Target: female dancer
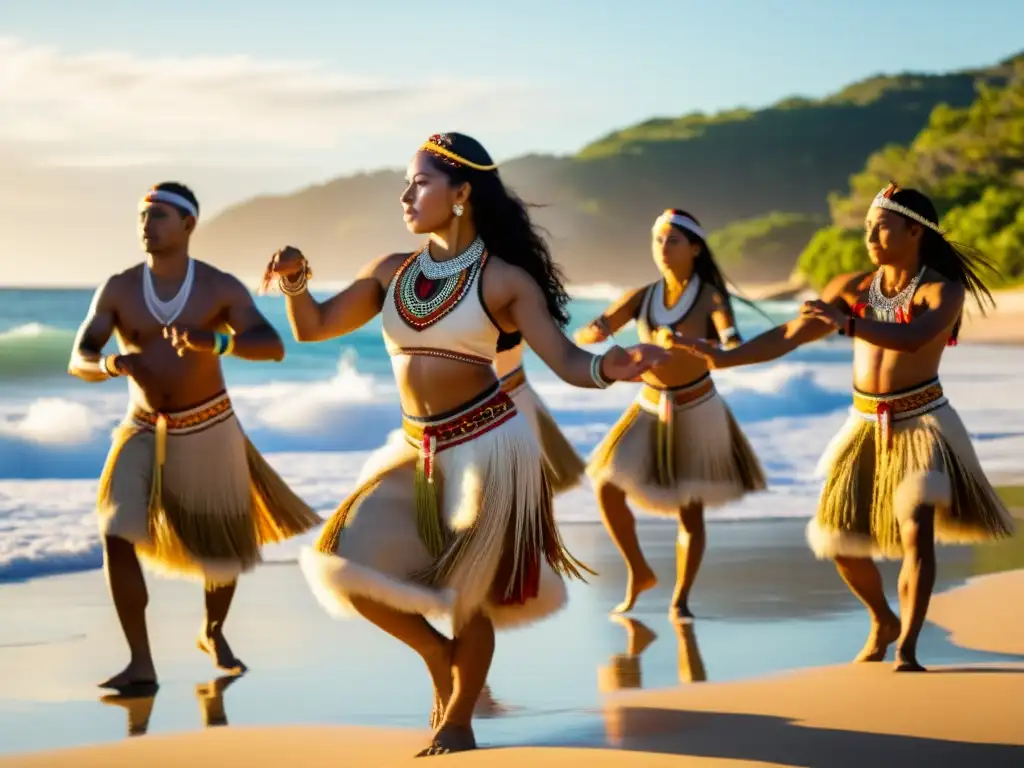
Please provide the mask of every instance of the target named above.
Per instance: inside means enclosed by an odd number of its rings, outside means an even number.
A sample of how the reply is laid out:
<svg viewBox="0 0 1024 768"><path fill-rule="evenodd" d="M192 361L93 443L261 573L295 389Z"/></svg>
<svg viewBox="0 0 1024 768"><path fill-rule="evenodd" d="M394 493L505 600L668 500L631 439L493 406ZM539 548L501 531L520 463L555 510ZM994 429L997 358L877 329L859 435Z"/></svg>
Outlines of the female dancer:
<svg viewBox="0 0 1024 768"><path fill-rule="evenodd" d="M693 618L687 602L706 547L704 507L720 505L765 487L764 471L724 401L718 396L705 361L695 354L674 352L668 362L643 375L644 386L635 401L596 448L586 470L595 483L604 522L627 563L628 579L625 600L613 610L620 613L631 610L639 594L655 586L657 578L644 558L637 539L634 516L626 504L627 497L647 512L679 518L677 581L669 616L677 620ZM624 295L619 302L576 334L578 344L600 343L631 320L636 320L641 341L665 342L673 330L699 337L716 334L726 347L739 342L728 292L697 219L684 211L670 208L654 222L651 251L663 279Z"/></svg>
<svg viewBox="0 0 1024 768"><path fill-rule="evenodd" d="M611 349L599 357L575 347L563 334L567 299L558 270L529 219L523 203L505 188L487 151L472 138L456 133L430 136L411 161L402 202L407 228L429 239L418 253L388 255L367 265L348 289L320 304L306 291L310 271L302 254L290 247L276 254L269 268L287 297L288 315L298 341L329 339L353 331L381 312L385 345L391 355L402 403L404 440L394 442L364 467L362 482L329 521L315 547L302 553L301 564L314 592L327 610L342 615L355 611L421 654L435 686L434 737L422 756L475 748L471 719L493 658L494 630L540 619L559 609L567 599L563 576L580 578L583 567L563 546L552 513L552 495L534 432L498 382L493 366L497 351L516 345L521 335L561 378L579 387L601 387L637 376L669 356L666 350L650 345ZM427 616L449 616L455 639L449 640L425 620Z"/></svg>
<svg viewBox="0 0 1024 768"><path fill-rule="evenodd" d="M576 486L585 473L585 463L564 435L552 416L527 380L522 361L525 346L521 343L510 349L498 353L495 365L502 389L528 418L540 443L553 492L557 494Z"/></svg>

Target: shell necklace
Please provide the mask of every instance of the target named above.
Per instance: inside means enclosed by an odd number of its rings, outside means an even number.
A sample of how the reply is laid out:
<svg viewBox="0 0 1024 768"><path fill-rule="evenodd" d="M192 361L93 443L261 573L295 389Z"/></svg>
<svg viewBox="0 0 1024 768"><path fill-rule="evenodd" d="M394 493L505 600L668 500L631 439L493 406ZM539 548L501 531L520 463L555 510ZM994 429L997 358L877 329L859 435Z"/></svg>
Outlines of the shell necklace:
<svg viewBox="0 0 1024 768"><path fill-rule="evenodd" d="M676 303L670 308L665 308L665 283L663 279L655 284L649 304L649 316L655 327L668 327L673 326L682 320L692 308L699 294L701 286L701 281L698 275L693 274L685 287Z"/></svg>
<svg viewBox="0 0 1024 768"><path fill-rule="evenodd" d="M882 292L881 286L882 278L882 270L878 270L875 274L869 289L868 298L868 303L872 310L874 319L887 322L898 322L897 314L905 314L926 269L923 265L916 276L898 293L891 297L886 297Z"/></svg>
<svg viewBox="0 0 1024 768"><path fill-rule="evenodd" d="M194 261L189 257L185 276L176 295L167 301L163 301L157 296L154 285L152 273L148 264L144 262L143 287L143 294L145 303L152 316L163 325L170 325L178 317L188 301L194 283Z"/></svg>

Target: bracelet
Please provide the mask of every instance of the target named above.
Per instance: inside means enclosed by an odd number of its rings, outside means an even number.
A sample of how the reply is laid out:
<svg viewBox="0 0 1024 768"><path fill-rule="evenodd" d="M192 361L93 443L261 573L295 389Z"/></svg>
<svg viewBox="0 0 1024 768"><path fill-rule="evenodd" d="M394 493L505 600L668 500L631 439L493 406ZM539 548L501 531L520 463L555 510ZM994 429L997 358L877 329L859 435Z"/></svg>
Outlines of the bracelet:
<svg viewBox="0 0 1024 768"><path fill-rule="evenodd" d="M601 373L600 368L605 354L593 355L590 366L590 374L596 388L603 389L611 385L614 382L605 378Z"/></svg>
<svg viewBox="0 0 1024 768"><path fill-rule="evenodd" d="M110 354L103 358L101 362L101 366L104 372L111 378L117 377L121 375L116 366L116 362L117 354Z"/></svg>
<svg viewBox="0 0 1024 768"><path fill-rule="evenodd" d="M733 326L731 326L719 332L720 341L724 344L728 344L734 339L738 339L738 330Z"/></svg>
<svg viewBox="0 0 1024 768"><path fill-rule="evenodd" d="M234 345L234 335L218 332L214 332L213 354L220 356L229 355L233 351Z"/></svg>
<svg viewBox="0 0 1024 768"><path fill-rule="evenodd" d="M845 320L843 327L839 329L839 334L853 338L855 335L855 315L848 315Z"/></svg>
<svg viewBox="0 0 1024 768"><path fill-rule="evenodd" d="M282 293L288 296L296 296L306 291L308 287L308 281L312 276L312 271L305 262L302 270L292 281L282 276L278 278L278 286Z"/></svg>

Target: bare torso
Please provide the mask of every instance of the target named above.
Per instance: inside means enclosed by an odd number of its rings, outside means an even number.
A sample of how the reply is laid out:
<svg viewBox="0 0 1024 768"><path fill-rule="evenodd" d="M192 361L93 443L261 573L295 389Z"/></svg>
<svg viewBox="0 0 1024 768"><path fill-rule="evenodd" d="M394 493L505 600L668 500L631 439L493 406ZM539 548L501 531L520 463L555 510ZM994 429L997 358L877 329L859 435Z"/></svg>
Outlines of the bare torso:
<svg viewBox="0 0 1024 768"><path fill-rule="evenodd" d="M143 297L143 270L140 264L115 277L112 286L115 337L122 354L139 353L142 365L137 376L128 380L134 402L156 411L170 411L181 410L201 403L226 389L220 359L213 355L187 353L181 358L163 334L163 326L148 310ZM193 288L184 309L175 321L176 325L207 330L216 330L226 323L228 294L231 288L229 276L197 260ZM159 281L154 279L157 296L166 301L176 290L176 286L162 289Z"/></svg>
<svg viewBox="0 0 1024 768"><path fill-rule="evenodd" d="M853 384L856 389L869 394L882 394L901 391L937 377L943 353L953 326L952 323L946 332L914 352L884 349L870 344L861 339L854 338ZM872 273L851 283L842 296L850 307L867 303ZM911 313L923 307L920 292L911 300Z"/></svg>
<svg viewBox="0 0 1024 768"><path fill-rule="evenodd" d="M654 367L642 376L643 382L659 389L681 386L699 378L709 371L706 360L683 349L675 347L668 362ZM700 338L706 336L710 317L715 308L712 291L704 287L693 306L681 321L671 327L686 337ZM640 340L644 342L656 342L641 331Z"/></svg>

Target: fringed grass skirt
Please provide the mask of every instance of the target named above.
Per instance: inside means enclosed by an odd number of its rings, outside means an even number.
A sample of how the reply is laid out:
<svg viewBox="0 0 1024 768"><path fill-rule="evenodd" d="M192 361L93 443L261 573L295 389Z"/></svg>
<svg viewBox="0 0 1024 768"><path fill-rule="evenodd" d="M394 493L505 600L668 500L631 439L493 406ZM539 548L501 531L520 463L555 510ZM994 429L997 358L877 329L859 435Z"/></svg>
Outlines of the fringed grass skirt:
<svg viewBox="0 0 1024 768"><path fill-rule="evenodd" d="M539 620L559 610L567 600L563 576L581 578L586 567L574 559L563 546L553 516L552 493L533 430L513 402L498 385L458 410L429 420L404 418L402 434L375 453L363 470L360 485L331 518L314 548L302 552L300 562L312 589L324 608L336 616L352 615L351 597L369 598L405 612L450 619L456 630L477 613L485 612L499 629Z"/></svg>
<svg viewBox="0 0 1024 768"><path fill-rule="evenodd" d="M235 416L227 394L222 394L199 406L178 413L158 414L131 406L125 420L114 432L112 446L100 480L97 506L101 535L121 538L133 543L142 564L158 574L203 581L212 586L230 583L260 560L260 545L282 541L310 529L323 521L293 493L248 440Z"/></svg>
<svg viewBox="0 0 1024 768"><path fill-rule="evenodd" d="M544 461L553 491L556 495L577 486L584 475L585 463L561 430L552 415L527 381L524 369L520 366L501 379L502 390L511 397L519 410L533 427L540 443Z"/></svg>
<svg viewBox="0 0 1024 768"><path fill-rule="evenodd" d="M818 472L826 477L817 514L808 525L806 538L818 558L854 557L901 558L900 522L909 518L916 508L926 504L935 508L935 540L941 543L971 543L1011 536L1013 525L1011 516L984 475L964 425L944 395L938 379L911 390L884 396L868 395L855 391L849 418L821 457Z"/></svg>
<svg viewBox="0 0 1024 768"><path fill-rule="evenodd" d="M646 511L658 515L677 516L681 508L697 502L709 507L719 506L766 487L763 470L748 441L725 403L716 391L709 373L691 384L663 391L647 386L642 388L636 400L592 453L587 470L595 484L609 483L623 490L630 500Z"/></svg>

